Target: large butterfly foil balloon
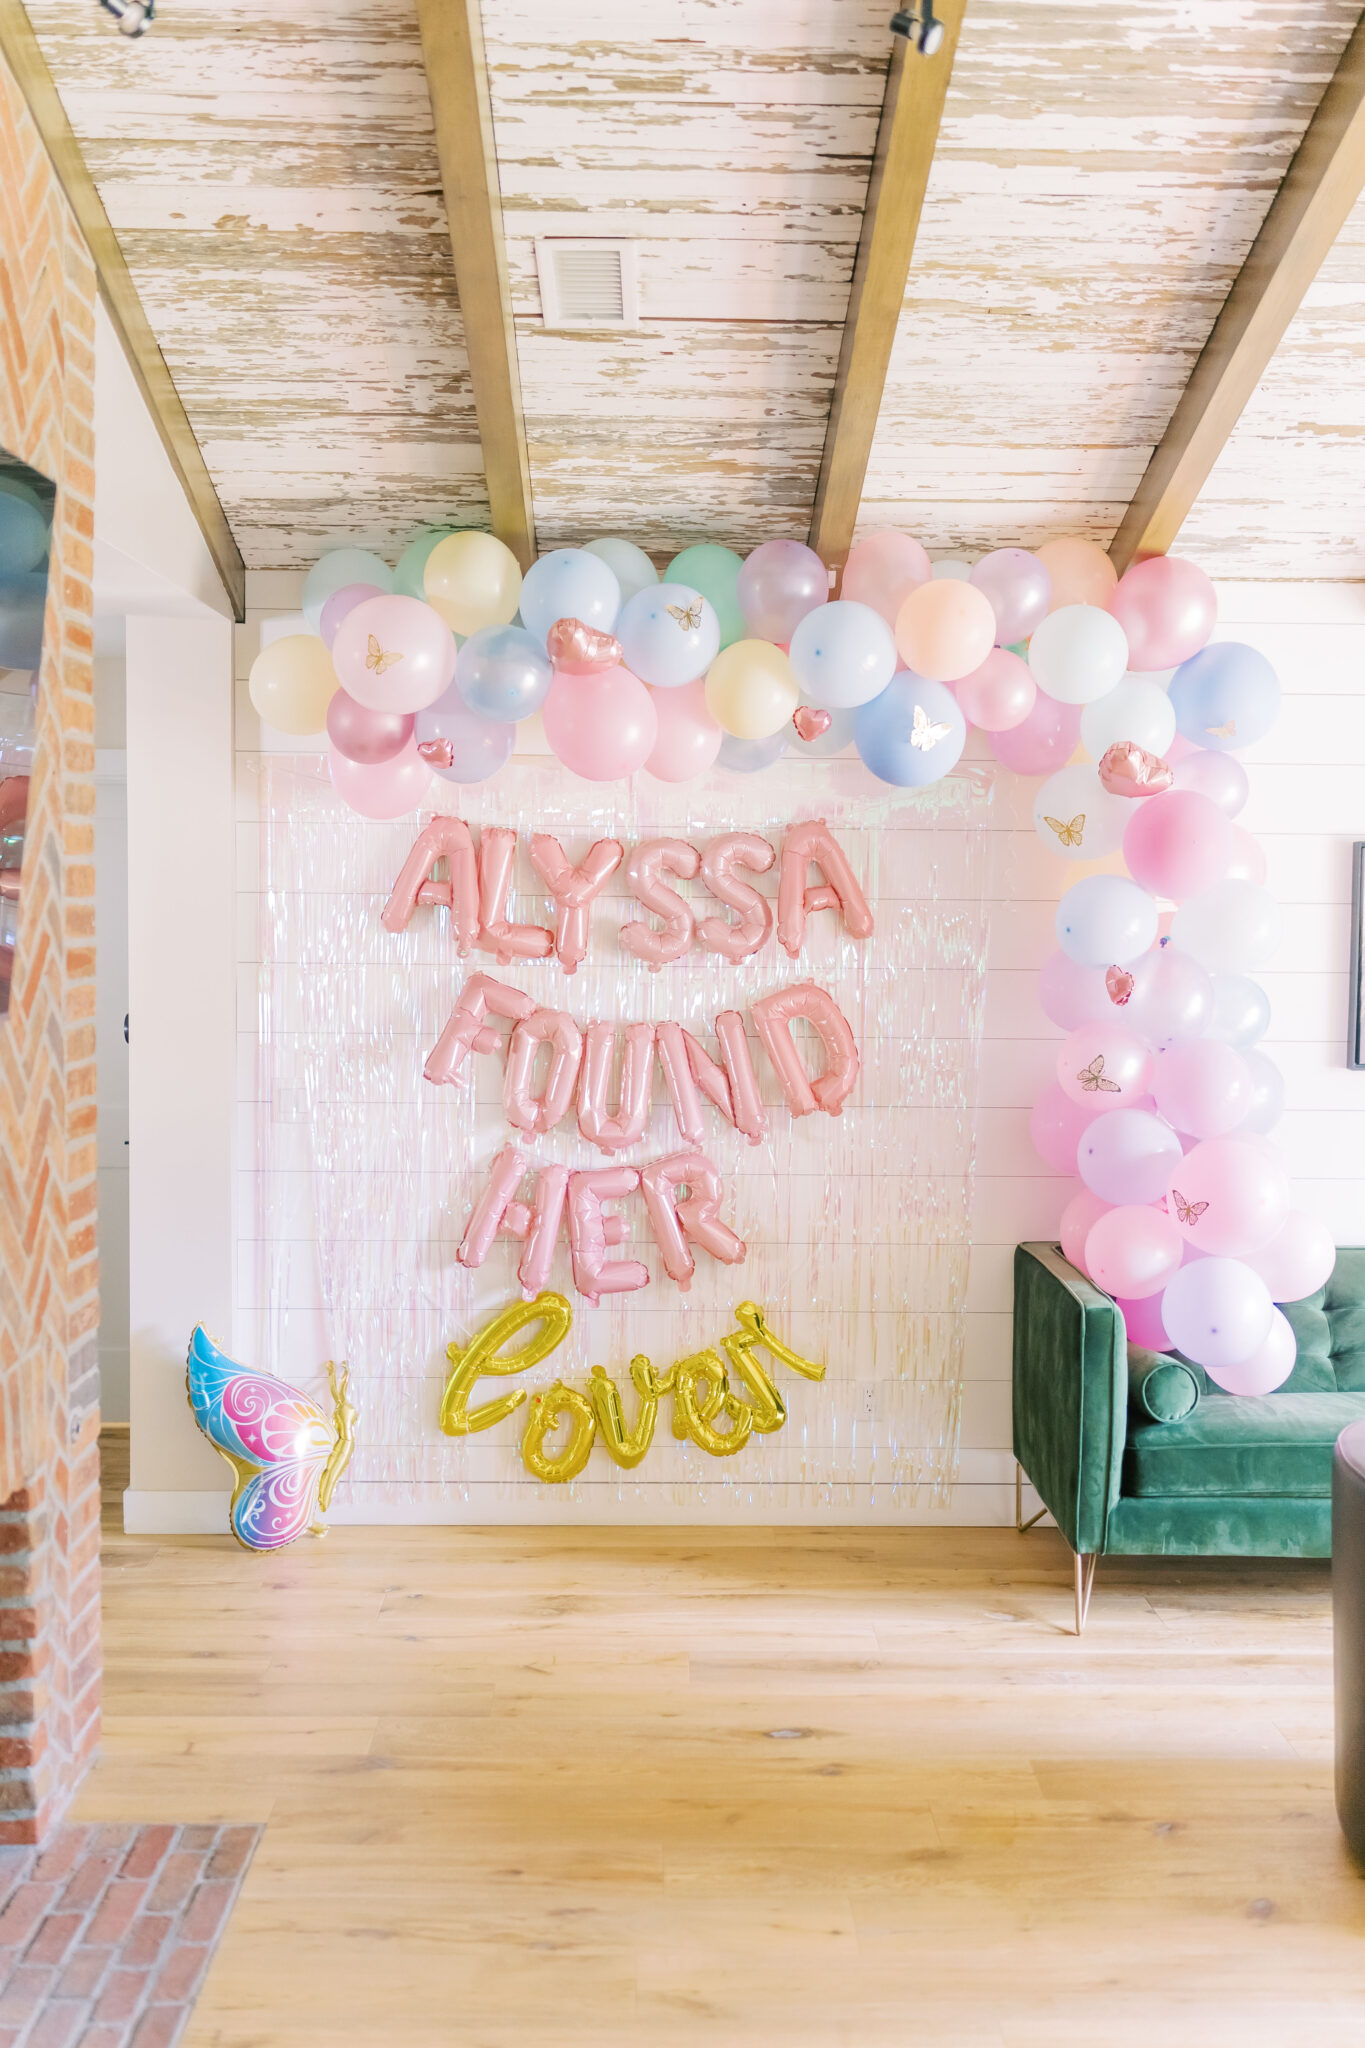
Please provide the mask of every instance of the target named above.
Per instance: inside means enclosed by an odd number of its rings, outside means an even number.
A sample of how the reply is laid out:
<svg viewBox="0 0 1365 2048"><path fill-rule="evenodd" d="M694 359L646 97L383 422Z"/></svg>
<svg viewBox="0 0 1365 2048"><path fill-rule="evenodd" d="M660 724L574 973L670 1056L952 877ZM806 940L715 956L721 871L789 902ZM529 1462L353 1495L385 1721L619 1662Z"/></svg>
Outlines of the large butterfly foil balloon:
<svg viewBox="0 0 1365 2048"><path fill-rule="evenodd" d="M353 1450L356 1411L347 1398L349 1373L327 1361L326 1370L333 1403L331 1419L308 1397L286 1382L237 1364L218 1349L201 1325L194 1327L186 1363L189 1401L197 1426L231 1466L236 1480L229 1508L229 1529L244 1548L269 1552L287 1545L303 1532L326 1533L318 1517L325 1512Z"/></svg>

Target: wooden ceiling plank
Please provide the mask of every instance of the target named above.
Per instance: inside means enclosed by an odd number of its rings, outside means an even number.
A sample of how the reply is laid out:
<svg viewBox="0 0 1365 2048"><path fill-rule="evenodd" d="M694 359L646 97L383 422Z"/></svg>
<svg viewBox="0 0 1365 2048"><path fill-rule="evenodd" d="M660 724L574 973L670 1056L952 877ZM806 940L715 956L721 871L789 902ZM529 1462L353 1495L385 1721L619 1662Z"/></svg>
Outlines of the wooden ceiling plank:
<svg viewBox="0 0 1365 2048"><path fill-rule="evenodd" d="M934 58L922 58L903 37L895 37L893 44L809 533L809 543L832 568L841 568L852 543L890 359L903 309L912 257L967 0L945 0L938 12L945 28L944 42Z"/></svg>
<svg viewBox="0 0 1365 2048"><path fill-rule="evenodd" d="M96 270L100 293L132 371L238 620L244 618L245 572L242 556L99 194L89 172L21 0L0 0L0 49L26 101L85 240Z"/></svg>
<svg viewBox="0 0 1365 2048"><path fill-rule="evenodd" d="M1135 559L1168 552L1365 185L1365 18L1362 14L1221 310L1109 549L1120 575Z"/></svg>
<svg viewBox="0 0 1365 2048"><path fill-rule="evenodd" d="M536 556L535 524L517 350L504 240L500 189L479 0L417 0L417 11L484 468L493 530L528 568Z"/></svg>

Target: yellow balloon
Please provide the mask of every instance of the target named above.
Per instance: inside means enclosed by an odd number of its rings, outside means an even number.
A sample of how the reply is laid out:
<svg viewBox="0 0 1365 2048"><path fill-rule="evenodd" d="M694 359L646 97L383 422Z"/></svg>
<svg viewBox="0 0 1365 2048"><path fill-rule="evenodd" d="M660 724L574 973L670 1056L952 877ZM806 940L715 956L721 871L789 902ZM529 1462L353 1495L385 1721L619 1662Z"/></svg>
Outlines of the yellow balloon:
<svg viewBox="0 0 1365 2048"><path fill-rule="evenodd" d="M709 1349L677 1362L674 1369L674 1436L689 1437L708 1454L718 1457L733 1455L744 1446L754 1426L754 1411L730 1391L724 1363L714 1350ZM723 1411L731 1426L720 1432L711 1427L712 1418Z"/></svg>
<svg viewBox="0 0 1365 2048"><path fill-rule="evenodd" d="M652 1443L657 1417L659 1387L648 1357L638 1353L630 1362L630 1376L641 1400L634 1431L626 1429L621 1395L615 1383L600 1365L592 1367L588 1391L595 1412L598 1430L605 1448L616 1463L624 1469L632 1469L643 1460Z"/></svg>
<svg viewBox="0 0 1365 2048"><path fill-rule="evenodd" d="M575 1478L587 1463L596 1431L596 1419L592 1405L586 1397L557 1380L547 1391L533 1395L521 1449L523 1461L528 1471L546 1483L564 1482ZM570 1417L572 1426L569 1438L562 1451L554 1455L546 1455L544 1442L565 1415Z"/></svg>
<svg viewBox="0 0 1365 2048"><path fill-rule="evenodd" d="M423 580L426 599L457 635L465 638L484 627L510 623L517 613L523 576L513 552L493 535L471 530L455 533L438 542L427 559Z"/></svg>
<svg viewBox="0 0 1365 2048"><path fill-rule="evenodd" d="M447 1357L453 1369L444 1392L439 1421L440 1430L451 1436L471 1434L493 1426L510 1414L527 1399L525 1388L499 1397L470 1412L467 1402L477 1380L485 1375L501 1377L523 1373L549 1355L566 1336L573 1323L573 1309L564 1295L544 1290L531 1301L515 1301L498 1313L466 1348L453 1342L447 1346ZM501 1353L502 1345L534 1321L542 1324L540 1331L515 1352Z"/></svg>
<svg viewBox="0 0 1365 2048"><path fill-rule="evenodd" d="M279 638L261 650L250 670L249 691L253 705L264 722L279 731L295 735L316 735L325 729L328 704L339 686L329 651L321 639L312 634L294 634Z"/></svg>
<svg viewBox="0 0 1365 2048"><path fill-rule="evenodd" d="M786 653L770 642L751 639L738 641L721 651L706 675L705 694L710 713L727 733L743 739L763 739L776 733L789 721L799 705L799 689Z"/></svg>

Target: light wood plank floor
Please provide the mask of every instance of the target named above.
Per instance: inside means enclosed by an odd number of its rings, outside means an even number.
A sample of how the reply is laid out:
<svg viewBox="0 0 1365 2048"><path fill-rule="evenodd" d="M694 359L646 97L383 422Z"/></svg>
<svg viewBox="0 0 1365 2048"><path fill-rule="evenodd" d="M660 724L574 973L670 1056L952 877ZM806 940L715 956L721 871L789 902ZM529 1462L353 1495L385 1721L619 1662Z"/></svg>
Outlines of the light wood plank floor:
<svg viewBox="0 0 1365 2048"><path fill-rule="evenodd" d="M1329 1594L1326 1566L1101 1565L1087 1637L1072 1638L1069 1566L1055 1535L980 1531L875 1533L345 1530L263 1561L219 1541L107 1540L105 1749L76 1809L80 1819L263 1820L269 1828L182 2048L691 2048L1070 2048L1357 2048L1365 2038L1365 1885L1344 1856L1332 1809Z"/></svg>

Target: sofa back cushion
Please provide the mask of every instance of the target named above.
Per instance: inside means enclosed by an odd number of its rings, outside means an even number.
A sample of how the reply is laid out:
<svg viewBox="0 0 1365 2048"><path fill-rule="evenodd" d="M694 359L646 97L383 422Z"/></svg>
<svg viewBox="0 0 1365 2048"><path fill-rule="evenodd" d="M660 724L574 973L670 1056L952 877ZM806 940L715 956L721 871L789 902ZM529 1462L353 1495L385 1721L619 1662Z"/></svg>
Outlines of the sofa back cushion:
<svg viewBox="0 0 1365 2048"><path fill-rule="evenodd" d="M1279 1391L1284 1392L1365 1392L1365 1248L1340 1248L1333 1273L1323 1288L1301 1301L1283 1305L1297 1342L1297 1360L1292 1374Z"/></svg>

